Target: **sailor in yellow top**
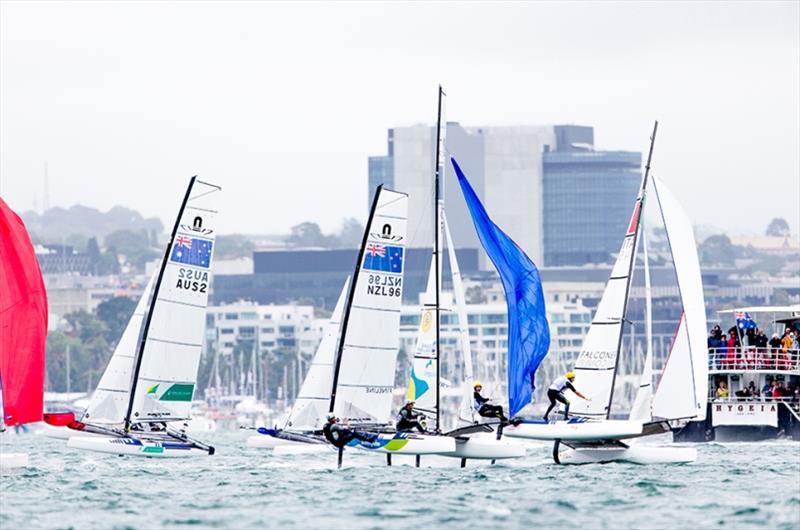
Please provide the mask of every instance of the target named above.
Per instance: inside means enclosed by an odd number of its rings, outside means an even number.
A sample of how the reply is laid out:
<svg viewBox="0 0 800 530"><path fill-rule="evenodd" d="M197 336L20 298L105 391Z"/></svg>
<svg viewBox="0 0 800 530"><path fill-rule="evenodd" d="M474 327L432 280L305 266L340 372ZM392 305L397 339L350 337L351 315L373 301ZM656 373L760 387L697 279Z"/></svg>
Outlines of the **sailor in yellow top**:
<svg viewBox="0 0 800 530"><path fill-rule="evenodd" d="M575 373L571 371L555 380L548 389L548 396L550 404L543 418L545 421L549 421L548 416L551 411L556 405L557 400L565 405L564 415L564 419L567 420L569 411L570 402L566 398L563 393L565 389L570 389L578 396L585 400L591 400L576 390L572 383L575 379Z"/></svg>

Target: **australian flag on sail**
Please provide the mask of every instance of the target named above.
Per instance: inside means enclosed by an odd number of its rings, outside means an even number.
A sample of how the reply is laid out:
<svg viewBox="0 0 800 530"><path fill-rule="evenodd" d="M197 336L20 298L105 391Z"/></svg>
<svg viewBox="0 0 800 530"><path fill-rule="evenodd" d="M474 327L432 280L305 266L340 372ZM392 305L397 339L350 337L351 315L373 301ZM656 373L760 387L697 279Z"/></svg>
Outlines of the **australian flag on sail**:
<svg viewBox="0 0 800 530"><path fill-rule="evenodd" d="M402 273L403 261L403 247L380 245L381 244L368 243L365 250L363 268L367 270L395 273Z"/></svg>
<svg viewBox="0 0 800 530"><path fill-rule="evenodd" d="M179 235L175 239L170 259L170 261L183 264L205 268L209 268L211 259L213 242L208 240Z"/></svg>
<svg viewBox="0 0 800 530"><path fill-rule="evenodd" d="M737 325L741 330L750 329L755 329L757 326L757 324L747 312L736 311L735 316Z"/></svg>
<svg viewBox="0 0 800 530"><path fill-rule="evenodd" d="M450 159L454 168L479 238L486 252L498 271L505 291L508 314L508 388L510 416L514 416L531 401L536 370L549 351L550 335L541 280L538 269L516 243L494 224L455 160Z"/></svg>

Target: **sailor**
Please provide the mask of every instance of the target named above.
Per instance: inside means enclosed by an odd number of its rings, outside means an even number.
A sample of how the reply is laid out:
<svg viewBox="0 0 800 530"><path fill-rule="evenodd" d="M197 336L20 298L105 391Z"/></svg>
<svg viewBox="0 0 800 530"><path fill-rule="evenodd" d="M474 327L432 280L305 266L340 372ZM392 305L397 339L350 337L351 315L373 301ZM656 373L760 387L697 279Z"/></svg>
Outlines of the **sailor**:
<svg viewBox="0 0 800 530"><path fill-rule="evenodd" d="M342 448L354 439L369 442L374 441L375 437L367 434L352 430L338 422L338 418L334 414L330 413L326 416L327 420L322 430L325 437L331 444L338 448Z"/></svg>
<svg viewBox="0 0 800 530"><path fill-rule="evenodd" d="M425 427L421 424L419 419L422 415L415 413L414 408L415 402L408 400L400 410L396 418L396 422L395 426L398 432L409 430L416 428L419 432L424 433L426 432Z"/></svg>
<svg viewBox="0 0 800 530"><path fill-rule="evenodd" d="M549 387L547 395L550 401L550 404L543 418L548 421L548 415L555 406L557 401L565 404L564 419L568 419L570 402L566 398L563 393L565 389L570 389L578 396L588 401L592 399L585 396L575 389L572 383L575 379L575 373L571 371L562 376L558 377Z"/></svg>
<svg viewBox="0 0 800 530"><path fill-rule="evenodd" d="M473 386L473 406L477 413L482 417L499 418L503 422L508 422L508 419L504 415L502 406L496 405L489 405L488 403L492 399L481 396L482 386L481 382L476 382Z"/></svg>

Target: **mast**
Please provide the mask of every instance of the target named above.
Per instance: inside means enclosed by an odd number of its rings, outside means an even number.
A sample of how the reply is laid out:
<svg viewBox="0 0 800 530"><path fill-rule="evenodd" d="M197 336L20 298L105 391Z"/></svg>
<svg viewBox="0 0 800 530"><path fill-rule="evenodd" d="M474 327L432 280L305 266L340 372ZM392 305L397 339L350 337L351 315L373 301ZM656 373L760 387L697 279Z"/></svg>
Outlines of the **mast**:
<svg viewBox="0 0 800 530"><path fill-rule="evenodd" d="M139 344L138 352L135 362L128 407L125 417L125 430L129 430L131 423L131 418L141 365L147 338L155 306L172 247L182 217L197 177L196 175L191 178L174 224L162 261L156 282L152 291L149 309L147 313L145 322Z"/></svg>
<svg viewBox="0 0 800 530"><path fill-rule="evenodd" d="M625 296L623 297L622 319L617 347L617 352L609 397L608 406L606 414L606 418L610 418L615 382L619 365L620 353L622 346L624 324L626 320L628 301L636 259L636 255L640 230L646 191L651 164L658 124L655 120L653 130L650 140L649 150L642 183L634 212L635 222L633 237L632 259L630 261L628 268Z"/></svg>
<svg viewBox="0 0 800 530"><path fill-rule="evenodd" d="M361 245L357 259L352 282L350 283L347 301L341 327L335 363L329 408L330 413L334 412L336 393L345 342L344 339L347 331L352 305L354 299L358 276L364 260L364 255L369 235L369 231L377 208L379 198L384 185L380 184L376 189L370 211L365 228Z"/></svg>
<svg viewBox="0 0 800 530"><path fill-rule="evenodd" d="M444 169L442 144L444 137L442 127L447 125L442 123L442 110L444 93L440 84L438 90L438 99L436 144L434 190L434 247L433 252L435 273L435 306L434 310L436 327L435 332L436 385L436 428L440 430L440 408L439 404L440 394L440 376L441 372L440 361L440 257L439 249L440 231L440 204L440 179Z"/></svg>

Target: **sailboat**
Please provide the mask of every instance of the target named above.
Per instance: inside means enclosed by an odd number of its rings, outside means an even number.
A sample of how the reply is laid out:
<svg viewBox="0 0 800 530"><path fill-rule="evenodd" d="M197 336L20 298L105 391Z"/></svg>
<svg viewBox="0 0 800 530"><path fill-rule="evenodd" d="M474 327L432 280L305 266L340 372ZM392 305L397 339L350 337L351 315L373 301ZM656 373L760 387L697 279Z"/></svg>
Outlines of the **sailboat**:
<svg viewBox="0 0 800 530"><path fill-rule="evenodd" d="M67 441L69 447L113 454L169 458L214 454L214 448L188 437L185 432L196 384L205 326L214 247L217 209L220 187L192 177L188 186L157 274L150 281L109 363L86 411L78 422L61 413L46 419L52 424L67 426L77 432Z"/></svg>
<svg viewBox="0 0 800 530"><path fill-rule="evenodd" d="M275 449L279 447L292 448L279 450L276 452L312 452L315 448L308 445L321 446L324 450L329 450L320 434L329 409L330 395L333 383L333 370L343 311L349 290L350 278L347 277L330 319L326 324L323 337L316 351L295 402L283 428L279 429L269 429L261 426L257 430L258 434L248 437L246 444L248 448Z"/></svg>
<svg viewBox="0 0 800 530"><path fill-rule="evenodd" d="M369 451L390 454L432 454L453 451L455 446L453 438L409 432L396 432L391 428L392 400L399 342L399 324L401 308L408 199L406 194L385 189L380 185L376 191L363 239L343 316L341 335L333 373L333 383L328 410L348 424L351 428L372 433L370 441L355 439L347 445Z"/></svg>
<svg viewBox="0 0 800 530"><path fill-rule="evenodd" d="M0 433L9 428L42 420L48 309L46 293L42 274L29 235L20 217L0 198ZM0 453L0 470L28 466L29 458L26 453Z"/></svg>
<svg viewBox="0 0 800 530"><path fill-rule="evenodd" d="M445 170L446 122L444 118L446 97L443 89L439 85L434 183L433 220L433 241L430 270L423 305L407 391L407 400L416 402L415 410L420 411L427 417L429 431L453 438L456 442L454 450L439 455L460 458L462 467L466 465L467 458L492 460L525 456L525 448L519 444L490 437L470 436L479 433L490 433L494 430L486 424L470 420L467 425L444 434L440 400L440 368L441 294L442 244L446 241L457 310L461 350L466 370L464 385L465 404L471 402L472 366L466 306L455 249L444 212L444 202L440 197L440 182ZM421 464L418 457L416 463Z"/></svg>
<svg viewBox="0 0 800 530"><path fill-rule="evenodd" d="M650 177L650 168L657 129L657 121L653 131L642 183L622 245L574 368L579 388L592 400L573 403L572 417L566 420L530 421L505 431L507 436L554 441L553 458L558 463L578 463L620 461L643 463L669 463L688 462L697 459L694 448L663 447L631 445L622 441L670 431L670 422L705 419L705 403L708 390L705 336L706 322L702 283L692 225L676 199L659 179ZM652 352L649 344L640 387L629 419L610 419L615 380L619 366L631 284L640 240L645 254L646 327L648 340L652 335L649 269L643 225L645 207L651 204L658 209L667 235L683 310L672 346L656 391L652 391ZM645 201L651 186L655 200Z"/></svg>
<svg viewBox="0 0 800 530"><path fill-rule="evenodd" d="M90 424L108 427L121 427L124 423L124 417L130 394L130 387L142 325L149 306L152 288L158 273L157 270L149 280L117 344L86 409L77 421L73 413L48 413L44 415L45 424L43 432L48 437L66 440L75 435L75 429L81 430L81 424ZM88 430L83 430L82 435L104 436L102 433L93 434ZM70 429L71 424L74 428Z"/></svg>

